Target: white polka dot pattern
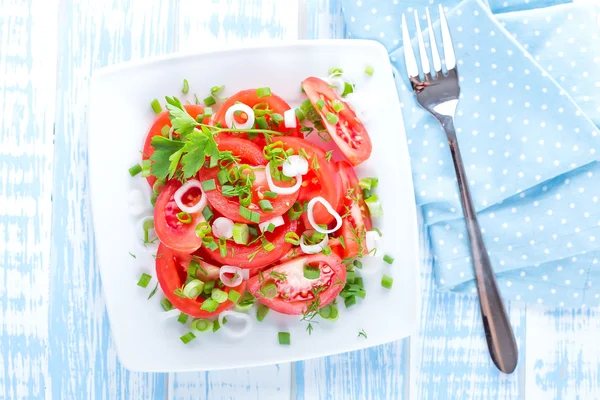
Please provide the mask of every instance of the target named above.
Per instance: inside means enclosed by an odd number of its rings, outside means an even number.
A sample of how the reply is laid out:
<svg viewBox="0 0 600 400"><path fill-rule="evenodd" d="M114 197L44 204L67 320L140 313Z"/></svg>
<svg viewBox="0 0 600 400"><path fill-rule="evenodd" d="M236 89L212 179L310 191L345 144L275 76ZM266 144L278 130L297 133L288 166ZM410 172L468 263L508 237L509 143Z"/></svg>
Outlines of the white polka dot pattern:
<svg viewBox="0 0 600 400"><path fill-rule="evenodd" d="M567 4L539 9L549 4L547 0L490 1L490 10L476 0L454 1L444 2L456 52L461 92L455 123L473 197L486 243L504 296L508 299L555 306L577 307L600 305L600 194L598 152L600 148L600 133L594 123L600 125L600 57L598 15L595 7ZM445 136L438 123L418 105L409 87L403 62L400 21L402 13L424 10L429 1L367 1L344 0L344 12L352 38L369 38L382 42L390 53L404 115L415 183L415 194L430 232L437 284L440 289L473 294L473 273L454 171Z"/></svg>

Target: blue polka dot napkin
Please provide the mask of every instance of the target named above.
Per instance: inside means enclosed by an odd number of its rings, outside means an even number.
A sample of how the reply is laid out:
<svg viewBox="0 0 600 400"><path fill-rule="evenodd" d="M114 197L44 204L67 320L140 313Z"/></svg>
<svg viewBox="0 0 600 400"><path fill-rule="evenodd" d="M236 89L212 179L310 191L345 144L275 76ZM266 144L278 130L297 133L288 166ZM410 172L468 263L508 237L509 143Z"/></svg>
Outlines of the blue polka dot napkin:
<svg viewBox="0 0 600 400"><path fill-rule="evenodd" d="M488 1L468 0L461 2L455 0L444 3L457 58L461 92L455 125L482 231L504 298L563 307L600 305L600 165L598 157L600 149L600 57L598 7L591 5L567 4L563 1L533 0ZM437 5L431 0L342 0L349 38L375 39L388 49L395 72L411 156L416 198L428 227L434 259L435 278L439 289L475 293L470 254L454 170L445 135L436 120L420 107L408 85L401 40L401 15L406 12L410 31L415 32L413 10L419 10L422 28L426 28L425 7L429 5L432 18L437 19ZM441 39L436 21L434 28L439 45Z"/></svg>

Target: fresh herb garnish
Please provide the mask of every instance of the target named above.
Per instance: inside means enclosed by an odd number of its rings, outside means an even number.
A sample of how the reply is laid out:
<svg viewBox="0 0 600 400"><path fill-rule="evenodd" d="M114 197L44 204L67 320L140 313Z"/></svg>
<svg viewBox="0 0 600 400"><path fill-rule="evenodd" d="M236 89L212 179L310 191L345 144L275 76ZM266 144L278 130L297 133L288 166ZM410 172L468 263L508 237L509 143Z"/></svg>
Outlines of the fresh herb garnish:
<svg viewBox="0 0 600 400"><path fill-rule="evenodd" d="M366 340L367 336L367 335L365 331L364 330L363 328L359 333L357 337L361 337L361 336L365 338Z"/></svg>
<svg viewBox="0 0 600 400"><path fill-rule="evenodd" d="M156 293L158 288L158 282L157 282L155 287L151 292L148 297L148 300L152 298Z"/></svg>
<svg viewBox="0 0 600 400"><path fill-rule="evenodd" d="M270 276L279 281L283 281L282 282L286 280L287 276L285 273L281 273L276 271L272 271L271 273L270 271Z"/></svg>
<svg viewBox="0 0 600 400"><path fill-rule="evenodd" d="M135 259L137 258L136 255L132 254L134 253L129 252L129 255Z"/></svg>

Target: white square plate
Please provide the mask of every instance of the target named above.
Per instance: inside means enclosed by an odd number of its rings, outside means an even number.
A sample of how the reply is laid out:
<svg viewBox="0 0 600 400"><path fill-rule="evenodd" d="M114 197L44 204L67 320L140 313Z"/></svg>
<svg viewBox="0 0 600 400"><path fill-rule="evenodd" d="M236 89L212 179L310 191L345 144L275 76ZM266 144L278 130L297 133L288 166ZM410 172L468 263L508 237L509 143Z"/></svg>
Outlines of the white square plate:
<svg viewBox="0 0 600 400"><path fill-rule="evenodd" d="M120 361L129 369L144 371L179 371L220 369L285 362L328 355L378 345L408 336L417 328L420 301L417 220L409 158L398 98L388 57L382 45L371 41L333 41L305 41L264 46L256 46L191 55L178 55L105 69L95 75L91 85L89 140L89 171L97 253L109 318ZM143 178L129 176L127 169L137 162L146 132L154 117L150 104L151 99L172 95L180 97L183 78L188 79L192 91L204 98L212 85L226 85L225 97L242 89L267 86L295 107L303 100L299 82L309 76L326 76L328 69L335 66L343 68L346 76L356 79L357 90L374 94L365 124L373 141L372 157L357 169L359 176L377 176L381 180L377 191L385 210L385 217L374 223L384 234L385 252L393 256L396 261L390 266L379 260L367 263L360 272L365 277L367 297L348 310L341 303L338 322L319 321L310 336L299 317L280 315L272 310L261 324L254 320L250 333L241 339L231 340L223 332L198 334L196 340L184 346L179 337L190 330L172 318L167 318L159 303L163 296L160 290L151 300L146 299L156 283L152 253L141 242L141 218L130 215L127 196L136 188L149 196L150 190ZM154 277L146 290L135 285L143 271ZM286 347L278 344L278 331L290 331L292 344ZM380 285L383 273L394 277L393 289L387 290ZM370 78L363 73L367 63L374 67L375 74ZM364 328L367 338L357 336ZM143 215L153 215L148 201L148 211Z"/></svg>

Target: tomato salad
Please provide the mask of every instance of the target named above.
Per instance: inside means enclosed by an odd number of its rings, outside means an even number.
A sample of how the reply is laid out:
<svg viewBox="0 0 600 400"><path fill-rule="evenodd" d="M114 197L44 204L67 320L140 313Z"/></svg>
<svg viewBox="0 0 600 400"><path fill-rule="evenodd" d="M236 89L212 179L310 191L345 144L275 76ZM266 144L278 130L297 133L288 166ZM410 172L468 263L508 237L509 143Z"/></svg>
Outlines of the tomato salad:
<svg viewBox="0 0 600 400"><path fill-rule="evenodd" d="M180 338L185 344L194 339L197 332L221 329L229 314L249 319L247 312L257 303L256 319L261 322L270 310L285 314L300 315L309 325L316 316L333 321L338 317L338 299L348 308L367 295L357 269L361 267L360 257L375 253L381 232L373 227L371 218L382 216L382 208L375 191L377 178L358 178L353 168L369 158L372 148L369 134L347 100L354 87L341 79L342 69L334 68L325 80L310 76L301 83L307 98L296 110L267 87L245 89L226 99L219 98L224 87L212 87L210 96L192 105L184 105L177 97L166 97L166 111L156 99L151 104L157 115L146 136L141 162L130 169L131 176L141 173L153 189L154 220L144 224L146 242L149 230L154 229L159 245L156 256L157 282L165 296L161 303L165 311L178 310L180 323L189 324L191 331ZM280 344L290 344L289 333L279 332ZM144 274L137 285L146 287L153 277ZM331 140L338 149L326 151L321 144ZM391 278L384 275L381 286L391 288ZM315 130L320 140L307 140ZM185 80L183 93L188 94L189 86ZM393 259L386 255L383 260L391 264Z"/></svg>

